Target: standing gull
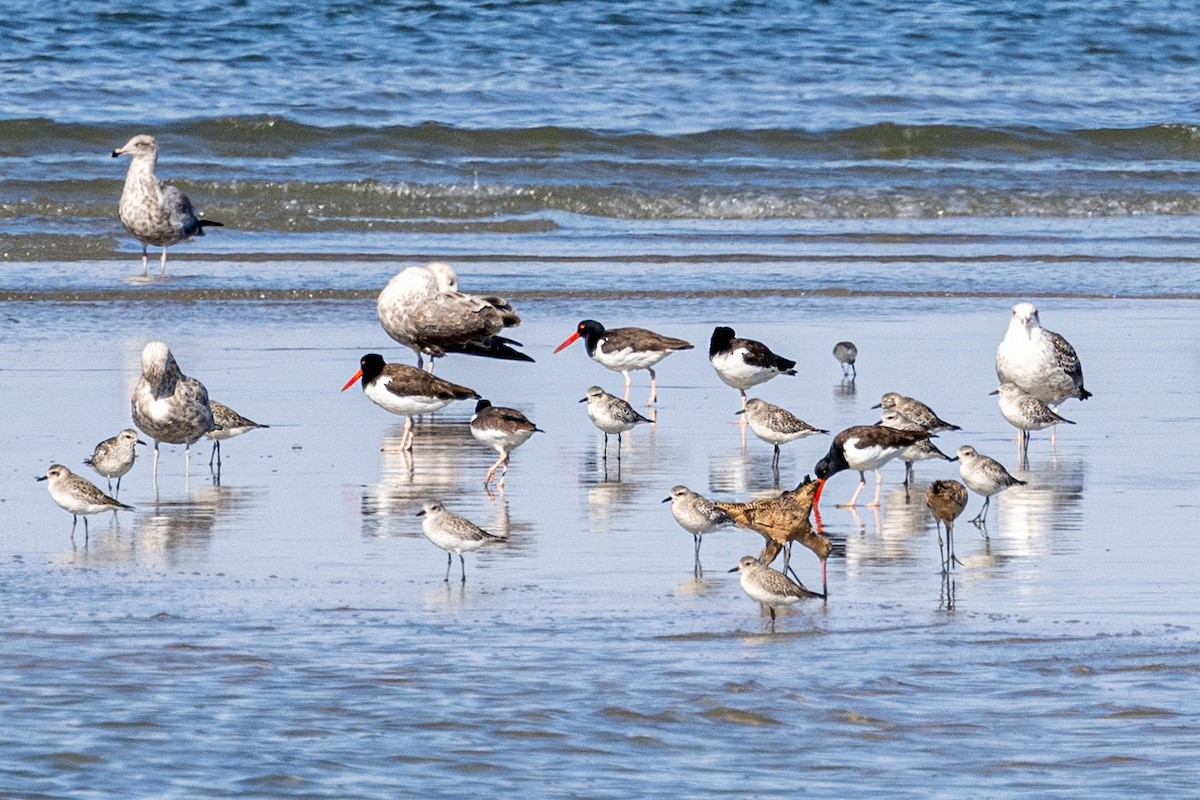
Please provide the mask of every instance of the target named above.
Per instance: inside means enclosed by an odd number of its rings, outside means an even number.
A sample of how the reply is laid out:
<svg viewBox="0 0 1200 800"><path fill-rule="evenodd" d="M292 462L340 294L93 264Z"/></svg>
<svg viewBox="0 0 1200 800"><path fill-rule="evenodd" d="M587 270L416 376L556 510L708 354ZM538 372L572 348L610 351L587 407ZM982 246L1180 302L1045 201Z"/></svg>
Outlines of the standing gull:
<svg viewBox="0 0 1200 800"><path fill-rule="evenodd" d="M948 573L954 563L959 563L954 553L953 540L953 525L955 520L965 509L968 499L967 489L962 483L952 480L935 480L929 486L926 493L926 505L934 515L938 533L939 550L941 556L943 573ZM941 530L943 524L946 530L946 547L944 551Z"/></svg>
<svg viewBox="0 0 1200 800"><path fill-rule="evenodd" d="M154 440L153 476L156 483L160 442L185 445L185 477L190 469L190 445L216 427L206 388L196 379L183 375L168 346L160 341L151 341L144 347L141 358L142 373L131 398L132 415L135 426Z"/></svg>
<svg viewBox="0 0 1200 800"><path fill-rule="evenodd" d="M447 511L440 501L425 503L421 511L417 512L417 516L424 516L422 523L423 532L432 543L447 552L447 570L444 580L448 583L453 553L459 554L462 575L461 579L465 584L465 563L463 553L472 552L486 545L505 541L505 537L492 534L484 530L460 515Z"/></svg>
<svg viewBox="0 0 1200 800"><path fill-rule="evenodd" d="M678 524L685 530L692 534L694 539L694 568L697 574L700 570L700 555L701 539L703 535L733 524L733 520L723 511L717 508L712 501L682 485L677 485L671 489L669 496L662 500L663 503L671 502L671 513Z"/></svg>
<svg viewBox="0 0 1200 800"><path fill-rule="evenodd" d="M771 630L774 631L777 606L789 606L807 598L821 598L822 595L812 592L783 573L763 564L754 556L744 556L730 572L738 572L741 586L744 592L752 599L767 607L770 613Z"/></svg>
<svg viewBox="0 0 1200 800"><path fill-rule="evenodd" d="M219 470L221 465L220 446L221 442L244 434L257 429L267 428L270 426L257 423L242 416L229 407L216 401L210 401L214 419L219 428L210 431L205 435L214 443L208 466L212 467L214 456Z"/></svg>
<svg viewBox="0 0 1200 800"><path fill-rule="evenodd" d="M960 476L968 488L985 497L985 501L978 515L970 521L978 527L986 527L986 517L991 497L1013 486L1023 485L1027 482L1014 478L998 461L979 453L972 446L964 445L957 450L957 458L959 462Z"/></svg>
<svg viewBox="0 0 1200 800"><path fill-rule="evenodd" d="M470 422L471 434L480 442L495 449L500 457L489 469L484 479L484 488L488 488L498 468L503 469L496 488L502 490L506 478L511 451L528 441L535 432L544 432L517 409L493 406L487 399L480 399Z"/></svg>
<svg viewBox="0 0 1200 800"><path fill-rule="evenodd" d="M88 531L87 515L119 510L134 510L130 507L105 494L89 481L73 473L66 466L55 464L50 466L45 474L35 480L48 482L49 494L56 504L73 515L73 523L71 533L72 540L79 516L83 515L85 524L85 544L87 543Z"/></svg>
<svg viewBox="0 0 1200 800"><path fill-rule="evenodd" d="M604 433L604 443L603 460L607 462L607 443L609 434L616 434L618 441L617 461L621 458L622 435L640 423L653 423L653 421L637 412L627 401L606 392L599 386L591 386L587 391L586 396L578 402L587 404L587 413L594 425Z"/></svg>
<svg viewBox="0 0 1200 800"><path fill-rule="evenodd" d="M124 146L112 151L112 158L127 154L131 159L119 204L119 216L126 230L141 241L143 249L143 274L148 276L148 246L162 246L161 274L166 275L167 247L197 236L203 236L205 226L222 227L222 223L200 218L190 200L177 188L160 181L154 173L159 150L155 138L147 134L139 134L130 139Z"/></svg>
<svg viewBox="0 0 1200 800"><path fill-rule="evenodd" d="M478 296L459 291L457 275L451 266L439 261L425 266L413 266L400 271L389 281L377 298L377 315L384 330L394 340L414 350L419 368L424 366L423 356L428 355L432 361L449 353L459 353L508 360L532 362L532 358L515 349L520 343L499 335L503 329L519 325L521 320L507 300L494 296Z"/></svg>
<svg viewBox="0 0 1200 800"><path fill-rule="evenodd" d="M1026 466L1028 462L1028 449L1032 431L1044 429L1061 423L1076 424L1070 420L1063 418L1041 400L1010 382L1004 382L991 394L998 395L999 408L1003 417L1018 430L1019 458L1019 466Z"/></svg>
<svg viewBox="0 0 1200 800"><path fill-rule="evenodd" d="M848 378L852 381L856 379L856 369L855 364L857 356L857 347L853 342L847 341L841 341L836 344L833 349L833 354L836 360L841 364L843 379ZM847 367L851 371L847 375Z"/></svg>
<svg viewBox="0 0 1200 800"><path fill-rule="evenodd" d="M480 395L475 390L446 381L420 369L406 365L386 363L381 355L372 353L360 358L360 368L342 388L343 393L360 380L364 394L377 405L392 413L406 418L400 445L401 451L412 451L413 425L412 417L434 412L457 400L478 399Z"/></svg>
<svg viewBox="0 0 1200 800"><path fill-rule="evenodd" d="M575 332L555 348L554 353L558 353L578 339L583 338L588 356L610 370L621 372L625 379L624 401L628 402L632 384L631 371L644 369L649 372L651 383L648 404L654 404L657 398L656 375L654 366L673 353L694 348L692 344L684 340L665 336L643 328L629 327L606 329L601 323L587 318L579 323Z"/></svg>
<svg viewBox="0 0 1200 800"><path fill-rule="evenodd" d="M718 325L714 330L710 340L709 357L712 366L721 380L729 386L739 390L741 396L742 410L746 408L747 400L746 389L765 382L780 374L796 376L795 361L776 355L766 345L754 340L737 338L734 329Z"/></svg>
<svg viewBox="0 0 1200 800"><path fill-rule="evenodd" d="M138 437L136 430L128 427L116 435L97 444L91 457L85 459L83 463L108 479L108 490L113 492L112 477L117 479L116 491L113 496L119 496L121 478L131 470L136 457L135 446L147 444Z"/></svg>

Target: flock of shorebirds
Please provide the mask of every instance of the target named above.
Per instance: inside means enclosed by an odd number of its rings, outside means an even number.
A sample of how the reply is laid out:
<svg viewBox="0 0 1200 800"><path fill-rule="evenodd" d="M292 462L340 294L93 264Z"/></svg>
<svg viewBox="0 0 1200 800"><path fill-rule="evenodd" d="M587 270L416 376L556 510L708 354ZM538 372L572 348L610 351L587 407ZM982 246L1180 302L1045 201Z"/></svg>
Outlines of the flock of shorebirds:
<svg viewBox="0 0 1200 800"><path fill-rule="evenodd" d="M953 525L968 503L968 488L985 499L973 523L984 529L991 497L1021 482L999 462L964 444L952 458L931 442L937 432L959 430L917 399L889 392L881 396L879 423L849 427L835 435L827 453L795 489L746 502L712 501L680 484L665 499L679 525L693 535L696 571L702 536L731 525L762 534L766 544L758 556L745 556L734 569L746 594L768 609L773 626L776 607L829 594L825 564L833 545L821 531L818 504L827 479L844 470L858 471L861 481L846 506L854 507L866 483L865 472L877 472L873 506L878 506L882 482L881 467L897 458L905 463L905 488L912 483L913 463L931 458L958 462L961 480L934 480L924 498L937 523L943 575L954 569ZM461 292L455 271L444 262L404 268L390 280L377 297L377 317L388 336L416 352L416 366L387 362L377 353L366 354L342 391L358 383L369 400L406 420L400 451L411 453L415 417L430 414L460 399L477 401L469 426L473 436L499 455L484 477L484 490L503 490L511 454L541 430L519 410L493 405L474 390L433 375L435 360L456 353L519 361L532 361L505 332L521 321L506 298ZM140 378L131 397L133 427L99 443L85 463L107 479L110 494L58 463L44 474L53 501L73 515L72 539L79 515L84 517L86 543L88 515L132 508L119 501L120 480L133 466L140 431L154 442L155 483L160 443L183 444L187 471L191 445L207 436L220 471L220 441L263 427L212 400L201 382L183 374L166 343L153 340L142 349ZM1089 398L1076 350L1061 336L1042 327L1035 305L1025 302L1014 305L1008 329L995 354L1000 414L1017 429L1019 466L1027 465L1030 432L1069 422L1055 410L1064 400ZM655 419L637 412L629 402L633 371L646 370L650 377L649 408L657 399L656 365L674 353L694 348L691 343L639 327L608 328L588 318L554 350L555 354L581 339L589 357L626 378L623 398L592 385L581 400L593 424L604 434L603 457L607 463L609 435L617 436L616 455L620 460L623 433ZM709 360L720 381L739 391L744 422L757 437L772 445L777 477L781 444L828 432L812 426L782 407L746 395L747 390L781 375L795 375L795 361L776 354L762 342L738 337L731 327L717 326L709 341ZM153 137L142 134L112 153L133 157L120 203L121 222L143 243L143 269L148 270L147 245L163 246L163 273L167 247L219 223L202 220L182 192L159 181L153 172L158 149ZM456 552L465 582L465 554L502 539L431 501L420 512L424 534L447 554L447 582ZM799 542L819 558L822 592L806 589L789 565L792 542ZM855 380L857 347L846 340L832 348L846 382ZM781 552L784 556L783 571L770 566Z"/></svg>

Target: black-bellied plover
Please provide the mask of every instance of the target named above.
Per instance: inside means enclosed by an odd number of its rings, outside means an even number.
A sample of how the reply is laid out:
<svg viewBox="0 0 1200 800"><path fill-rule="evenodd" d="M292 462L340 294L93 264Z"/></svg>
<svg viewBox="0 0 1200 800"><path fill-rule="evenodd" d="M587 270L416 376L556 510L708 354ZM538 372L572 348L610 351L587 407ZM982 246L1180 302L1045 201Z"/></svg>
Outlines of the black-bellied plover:
<svg viewBox="0 0 1200 800"><path fill-rule="evenodd" d="M1061 423L1076 424L1061 416L1043 401L1011 382L1004 382L991 394L998 395L999 408L1003 417L1018 430L1019 466L1028 465L1028 452L1031 431L1044 429Z"/></svg>
<svg viewBox="0 0 1200 800"><path fill-rule="evenodd" d="M578 402L587 404L587 414L594 425L604 433L604 444L603 459L607 461L607 442L609 434L616 434L618 441L617 459L621 457L622 434L641 423L653 423L653 421L636 411L627 401L606 392L600 386L591 386L587 391L586 396Z"/></svg>
<svg viewBox="0 0 1200 800"><path fill-rule="evenodd" d="M372 402L390 412L407 418L400 444L401 451L412 451L413 417L434 412L457 400L476 399L480 397L474 390L437 377L421 369L402 364L386 363L380 354L369 353L360 358L360 369L341 387L343 392L361 380L363 392Z"/></svg>
<svg viewBox="0 0 1200 800"><path fill-rule="evenodd" d="M417 516L423 516L422 529L427 538L434 544L447 552L447 570L444 580L448 582L454 552L459 555L462 574L461 580L465 583L465 563L463 553L472 552L486 545L504 542L507 538L492 534L476 525L464 517L446 510L440 501L426 502L421 511L417 512Z"/></svg>
<svg viewBox="0 0 1200 800"><path fill-rule="evenodd" d="M894 410L931 433L946 431L960 430L959 426L948 423L938 417L930 407L918 400L891 391L883 395L880 403L872 407L873 409Z"/></svg>
<svg viewBox="0 0 1200 800"><path fill-rule="evenodd" d="M137 431L129 427L116 435L97 444L92 455L83 462L108 480L108 490L113 493L113 497L119 497L119 493L121 478L130 471L135 461L136 455L135 446L147 444L138 438ZM113 492L112 479L117 478L116 492Z"/></svg>
<svg viewBox="0 0 1200 800"><path fill-rule="evenodd" d="M763 564L754 556L744 556L739 561L738 565L728 572L740 572L739 578L742 589L751 599L767 607L770 613L771 627L773 632L776 619L776 607L793 605L803 599L823 597L806 588L783 573Z"/></svg>
<svg viewBox="0 0 1200 800"><path fill-rule="evenodd" d="M743 410L736 413L744 415L752 432L763 441L773 445L774 451L772 466L778 470L780 458L780 445L817 434L829 434L828 430L819 429L802 420L787 410L758 398L748 399Z"/></svg>
<svg viewBox="0 0 1200 800"><path fill-rule="evenodd" d="M955 563L959 563L954 553L953 538L953 525L955 520L965 509L968 499L967 488L961 483L954 480L935 480L928 486L926 494L926 505L933 514L938 532L939 550L942 562L942 572L948 572ZM941 528L944 524L946 532L946 546L944 551Z"/></svg>
<svg viewBox="0 0 1200 800"><path fill-rule="evenodd" d="M1074 348L1061 335L1041 327L1038 310L1033 303L1023 302L1013 306L1008 329L996 352L995 366L999 382L1011 382L1053 408L1070 398L1087 399L1092 394L1085 389L1081 364Z"/></svg>
<svg viewBox="0 0 1200 800"><path fill-rule="evenodd" d="M1013 486L1025 485L1025 481L1020 480L1011 475L999 461L977 452L973 446L965 445L958 449L957 456L961 480L973 491L985 497L985 501L979 513L971 522L980 527L986 526L986 517L991 497Z"/></svg>
<svg viewBox="0 0 1200 800"><path fill-rule="evenodd" d="M376 306L378 318L386 333L394 340L415 351L418 369L424 366L423 355L433 360L451 352L508 360L532 362L533 358L515 349L520 343L498 334L505 329L519 325L520 319L509 302L502 297L473 295L459 291L457 275L451 266L442 262L434 262L424 266L408 267L395 275L378 295Z"/></svg>
<svg viewBox="0 0 1200 800"><path fill-rule="evenodd" d="M139 134L130 139L125 145L112 151L113 158L128 154L131 159L119 204L119 217L126 230L142 243L144 275L148 275L148 245L162 246L161 274L166 275L167 247L194 237L204 235L204 227L221 227L223 223L200 218L189 199L177 188L160 181L155 173L158 150L156 139L149 134Z"/></svg>
<svg viewBox="0 0 1200 800"><path fill-rule="evenodd" d="M119 510L134 510L131 506L124 504L105 494L91 482L73 473L66 466L55 464L50 466L44 475L35 479L39 481L48 481L49 494L56 504L73 515L73 523L71 531L72 540L79 516L83 516L85 524L85 544L87 543L88 531L87 515Z"/></svg>
<svg viewBox="0 0 1200 800"><path fill-rule="evenodd" d="M229 407L219 402L209 400L215 422L220 428L207 432L206 437L213 441L213 450L210 456L209 466L212 467L214 457L219 471L221 465L220 446L221 442L244 434L257 429L267 428L270 426L257 423L239 414Z"/></svg>
<svg viewBox="0 0 1200 800"><path fill-rule="evenodd" d="M503 489L511 452L529 440L535 432L544 432L525 416L521 411L511 408L493 406L487 399L480 399L470 422L470 430L475 439L497 451L499 458L489 469L485 477L484 484L485 490L489 487L498 469L502 468L501 476L497 484L497 489Z"/></svg>
<svg viewBox="0 0 1200 800"><path fill-rule="evenodd" d="M856 368L855 364L858 352L855 343L848 341L840 341L833 347L833 354L835 358L841 366L843 378L849 377L852 381L856 379Z"/></svg>
<svg viewBox="0 0 1200 800"><path fill-rule="evenodd" d="M726 385L739 390L741 397L741 408L745 409L747 401L746 390L769 380L780 374L795 376L796 361L776 355L762 342L736 337L734 329L719 325L714 330L710 340L709 359L718 376Z"/></svg>
<svg viewBox="0 0 1200 800"><path fill-rule="evenodd" d="M852 498L842 507L854 507L865 484L865 471L876 471L876 490L874 498L868 507L877 507L880 499L882 480L881 467L898 456L908 447L930 437L928 430L906 431L876 425L856 426L843 430L835 436L827 454L814 467L818 482L814 506L818 503L826 481L833 475L848 469L856 471L860 474L860 482Z"/></svg>
<svg viewBox="0 0 1200 800"><path fill-rule="evenodd" d="M185 445L185 477L190 469L190 446L216 427L207 391L201 382L182 373L168 346L160 341L151 341L144 347L141 358L141 376L135 387L131 400L132 415L135 426L154 440L153 476L156 483L160 442Z"/></svg>
<svg viewBox="0 0 1200 800"><path fill-rule="evenodd" d="M575 332L556 347L553 353L558 353L578 339L583 338L588 356L609 369L623 374L625 381L624 400L628 402L632 383L631 372L637 370L648 370L651 380L648 404L656 403L657 391L655 365L673 353L694 348L692 344L684 340L666 336L647 329L634 327L606 328L596 320L586 319L579 323Z"/></svg>
<svg viewBox="0 0 1200 800"><path fill-rule="evenodd" d="M948 461L953 460L933 444L932 440L927 438L906 447L898 457L905 463L905 475L904 484L907 489L914 480L913 466L916 461L929 460L943 460ZM914 422L895 409L882 411L880 425L899 430L919 431L927 429Z"/></svg>
<svg viewBox="0 0 1200 800"><path fill-rule="evenodd" d="M717 508L712 501L682 485L671 488L670 495L662 500L663 503L671 503L671 513L678 524L685 530L692 534L694 539L694 566L696 571L700 571L700 549L702 536L733 524L733 520L723 511Z"/></svg>

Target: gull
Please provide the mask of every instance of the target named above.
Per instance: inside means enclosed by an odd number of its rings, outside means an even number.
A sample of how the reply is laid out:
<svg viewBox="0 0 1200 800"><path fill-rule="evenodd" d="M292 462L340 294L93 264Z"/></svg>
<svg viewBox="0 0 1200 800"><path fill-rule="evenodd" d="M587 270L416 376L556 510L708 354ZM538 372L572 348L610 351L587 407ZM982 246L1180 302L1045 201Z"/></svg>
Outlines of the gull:
<svg viewBox="0 0 1200 800"><path fill-rule="evenodd" d="M207 391L199 381L183 374L169 348L163 341L151 341L144 347L141 358L142 373L131 398L132 415L135 426L154 440L153 476L156 482L160 442L185 445L185 477L190 466L190 446L216 427Z"/></svg>

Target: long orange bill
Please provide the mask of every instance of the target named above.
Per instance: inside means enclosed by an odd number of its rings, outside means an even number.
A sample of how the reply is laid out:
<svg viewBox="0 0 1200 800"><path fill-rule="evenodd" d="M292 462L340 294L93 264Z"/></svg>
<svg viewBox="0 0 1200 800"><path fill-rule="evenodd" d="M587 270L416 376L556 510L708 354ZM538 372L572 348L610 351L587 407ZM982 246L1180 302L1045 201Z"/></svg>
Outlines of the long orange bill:
<svg viewBox="0 0 1200 800"><path fill-rule="evenodd" d="M354 376L342 387L341 391L344 392L352 386L361 379L363 374L361 369L354 374Z"/></svg>
<svg viewBox="0 0 1200 800"><path fill-rule="evenodd" d="M814 510L818 508L820 499L826 480L827 479L819 479L816 491L814 497L812 506Z"/></svg>
<svg viewBox="0 0 1200 800"><path fill-rule="evenodd" d="M580 334L577 330L569 337L559 345L557 347L553 352L556 354L580 338Z"/></svg>

